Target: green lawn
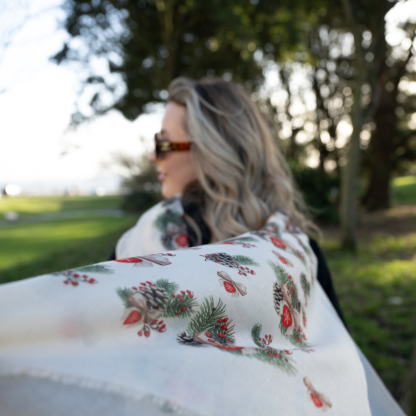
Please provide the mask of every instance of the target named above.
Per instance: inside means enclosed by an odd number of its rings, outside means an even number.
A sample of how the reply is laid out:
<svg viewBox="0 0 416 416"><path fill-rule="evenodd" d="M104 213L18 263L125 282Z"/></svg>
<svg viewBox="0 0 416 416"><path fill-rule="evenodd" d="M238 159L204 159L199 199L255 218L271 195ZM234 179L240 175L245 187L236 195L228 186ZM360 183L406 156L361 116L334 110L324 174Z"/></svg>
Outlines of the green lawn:
<svg viewBox="0 0 416 416"><path fill-rule="evenodd" d="M397 205L402 204L416 204L416 176L409 176L405 177L401 177L394 179L392 185L391 190L393 202Z"/></svg>
<svg viewBox="0 0 416 416"><path fill-rule="evenodd" d="M15 211L24 217L36 219L38 214L64 212L78 210L85 210L85 217L67 218L36 222L31 224L12 224L7 227L0 227L0 283L3 283L37 275L69 268L75 265L88 264L107 260L121 234L133 225L137 220L136 216L115 217L99 215L90 215L97 209L118 209L122 198L118 196L109 196L105 197L47 197L31 198L27 197L5 198L0 199L0 219L5 211Z"/></svg>
<svg viewBox="0 0 416 416"><path fill-rule="evenodd" d="M354 255L340 250L337 238L339 232L335 227L324 229L325 240L321 244L334 279L334 284L352 336L368 358L397 400L403 395L402 386L407 374L416 338L416 206L400 207L363 219L358 252ZM134 224L137 219L133 216L117 218L90 215L84 218L64 219L0 228L0 284L42 274L106 260L123 232ZM80 209L118 208L120 201L119 197L85 197L51 198L4 198L0 200L0 213L9 210L17 211L26 216L49 212L55 212ZM416 204L416 177L397 178L392 185L395 204Z"/></svg>
<svg viewBox="0 0 416 416"><path fill-rule="evenodd" d="M97 197L93 196L63 197L55 196L57 197L4 197L0 199L0 219L6 211L16 211L19 215L23 216L72 210L93 209L115 208L119 208L121 197L117 196L111 196Z"/></svg>
<svg viewBox="0 0 416 416"><path fill-rule="evenodd" d="M406 376L416 339L416 232L405 235L393 237L385 234L379 234L363 239L356 255L346 253L338 249L338 242L327 238L322 246L334 279L334 284L352 336L379 374L386 385L398 400L403 393L401 389Z"/></svg>
<svg viewBox="0 0 416 416"><path fill-rule="evenodd" d="M88 218L81 218L57 220L26 225L17 225L13 227L0 229L0 270L16 265L33 261L52 251L64 251L70 246L74 246L83 241L87 241L92 242L97 239L121 229L125 229L132 225L133 221L131 217L113 218L115 217L90 217ZM116 241L113 242L115 247Z"/></svg>

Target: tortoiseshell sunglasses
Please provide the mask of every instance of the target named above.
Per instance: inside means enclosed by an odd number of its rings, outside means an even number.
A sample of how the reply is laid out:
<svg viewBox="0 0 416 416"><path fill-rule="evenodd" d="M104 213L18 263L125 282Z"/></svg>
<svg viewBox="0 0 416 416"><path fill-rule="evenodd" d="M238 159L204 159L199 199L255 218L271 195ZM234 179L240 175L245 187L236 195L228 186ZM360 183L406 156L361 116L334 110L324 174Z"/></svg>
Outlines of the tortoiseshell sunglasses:
<svg viewBox="0 0 416 416"><path fill-rule="evenodd" d="M155 133L155 148L156 160L160 160L164 159L169 152L176 151L190 151L192 142L171 142L164 138L161 133Z"/></svg>

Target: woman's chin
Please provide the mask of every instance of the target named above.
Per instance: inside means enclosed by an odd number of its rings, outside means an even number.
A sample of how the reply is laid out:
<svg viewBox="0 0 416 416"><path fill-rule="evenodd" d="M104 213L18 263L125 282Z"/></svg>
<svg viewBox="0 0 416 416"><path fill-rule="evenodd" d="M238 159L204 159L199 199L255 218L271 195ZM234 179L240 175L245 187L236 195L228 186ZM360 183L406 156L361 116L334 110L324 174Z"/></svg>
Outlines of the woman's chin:
<svg viewBox="0 0 416 416"><path fill-rule="evenodd" d="M166 199L173 197L177 192L174 191L169 185L164 182L162 184L161 192L162 196Z"/></svg>

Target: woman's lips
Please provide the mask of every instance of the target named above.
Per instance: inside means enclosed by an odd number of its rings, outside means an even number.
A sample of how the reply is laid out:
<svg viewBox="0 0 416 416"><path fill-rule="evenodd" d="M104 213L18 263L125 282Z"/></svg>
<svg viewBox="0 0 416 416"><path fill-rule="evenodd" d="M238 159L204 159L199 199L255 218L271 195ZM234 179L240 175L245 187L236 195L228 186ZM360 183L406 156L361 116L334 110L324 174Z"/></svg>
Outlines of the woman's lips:
<svg viewBox="0 0 416 416"><path fill-rule="evenodd" d="M158 180L160 181L164 181L166 177L166 174L160 173L158 175Z"/></svg>

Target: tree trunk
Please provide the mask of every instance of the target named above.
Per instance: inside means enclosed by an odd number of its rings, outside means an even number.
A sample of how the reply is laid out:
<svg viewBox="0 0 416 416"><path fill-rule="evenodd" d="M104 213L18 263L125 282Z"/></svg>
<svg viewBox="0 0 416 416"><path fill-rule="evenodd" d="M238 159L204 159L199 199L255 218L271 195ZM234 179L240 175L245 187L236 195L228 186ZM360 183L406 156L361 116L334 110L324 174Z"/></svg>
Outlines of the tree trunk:
<svg viewBox="0 0 416 416"><path fill-rule="evenodd" d="M390 207L390 190L391 164L391 155L394 149L392 143L396 128L397 118L395 113L396 103L395 95L396 91L388 93L385 88L381 96L380 105L374 117L374 121L376 125L376 130L373 134L371 148L373 155L371 170L370 181L367 193L364 199L364 203L369 211L373 211Z"/></svg>
<svg viewBox="0 0 416 416"><path fill-rule="evenodd" d="M360 142L360 134L363 123L362 110L360 106L360 97L359 93L362 83L358 83L357 92L352 110L352 117L353 131L350 140L348 152L347 163L342 171L341 182L341 199L340 208L341 230L341 243L343 248L353 251L356 249L357 198L357 181L359 172L361 155Z"/></svg>

